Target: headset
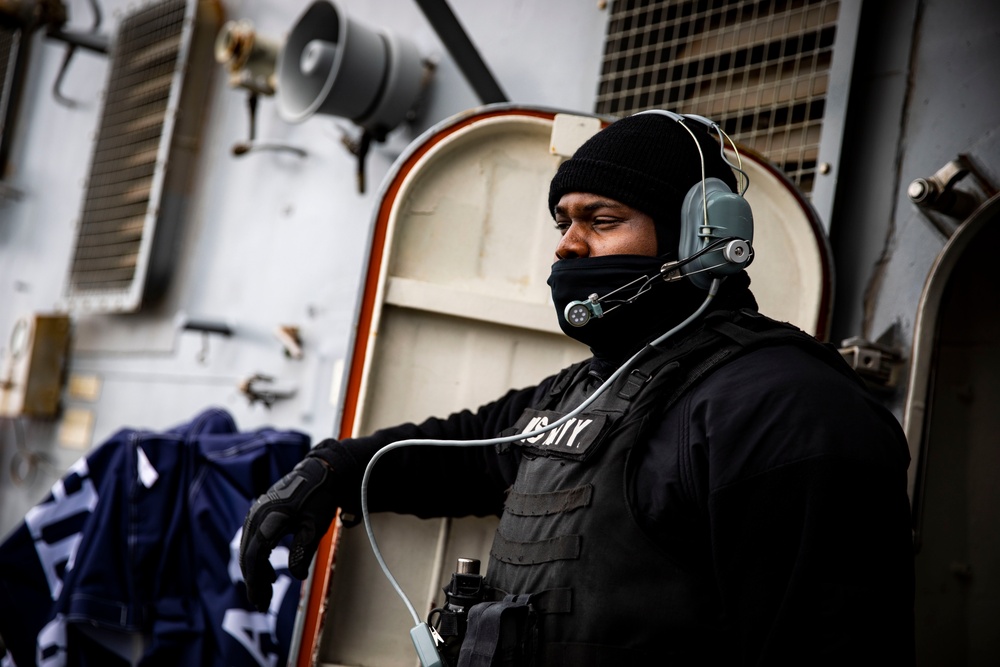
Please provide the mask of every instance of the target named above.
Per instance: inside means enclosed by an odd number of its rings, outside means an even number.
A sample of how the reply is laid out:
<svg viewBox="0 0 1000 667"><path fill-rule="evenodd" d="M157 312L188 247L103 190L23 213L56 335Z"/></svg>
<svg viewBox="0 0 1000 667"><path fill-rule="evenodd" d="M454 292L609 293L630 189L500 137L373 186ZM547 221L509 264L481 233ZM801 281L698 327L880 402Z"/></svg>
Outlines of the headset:
<svg viewBox="0 0 1000 667"><path fill-rule="evenodd" d="M697 147L701 161L702 178L686 195L682 210L681 236L677 261L665 262L656 276L644 276L601 297L594 294L586 300L572 302L565 309L564 316L573 326L583 326L593 317L602 317L619 306L633 302L659 279L672 282L686 278L708 292L702 304L682 322L648 344L654 347L681 331L705 312L725 278L742 270L753 260L753 222L750 207L743 196L749 186L749 178L743 168L736 145L717 124L701 116L678 114L663 110L651 110L639 113L663 115L680 123L690 134ZM377 451L366 467L361 484L361 514L374 556L387 579L406 607L415 623L409 634L422 667L443 667L437 648L443 641L435 630L420 618L405 593L391 573L378 547L372 527L368 505L368 489L370 477L376 463L383 455L395 449L408 446L492 446L535 437L559 427L587 409L627 370L644 350L640 350L623 363L582 403L564 416L545 426L529 432L489 439L457 441L426 439L413 439L394 442ZM719 135L722 159L742 176L743 187L735 194L718 178L706 178L704 155L699 141L686 125L687 121L702 123ZM605 310L601 304L611 296L638 283L642 283L634 295ZM733 165L723 151L727 139L737 155L738 165Z"/></svg>
<svg viewBox="0 0 1000 667"><path fill-rule="evenodd" d="M582 327L595 317L600 318L620 306L631 303L649 290L658 278L671 283L686 278L701 290L710 290L715 279L723 279L746 268L753 260L753 220L751 208L744 195L749 186L749 177L742 168L742 160L736 145L717 123L702 116L687 114L683 115L664 110L647 110L634 115L660 115L679 123L689 134L699 152L702 179L688 190L682 205L678 259L662 265L659 276L643 276L603 296L592 294L587 299L570 302L564 310L563 317L573 327ZM701 144L686 122L696 122L717 134L720 144L720 154L724 162L741 176L742 187L738 193L731 190L720 178L706 178L705 160ZM638 285L638 289L632 296L624 299L611 299L621 292ZM727 140L736 155L738 164L733 164L724 152Z"/></svg>

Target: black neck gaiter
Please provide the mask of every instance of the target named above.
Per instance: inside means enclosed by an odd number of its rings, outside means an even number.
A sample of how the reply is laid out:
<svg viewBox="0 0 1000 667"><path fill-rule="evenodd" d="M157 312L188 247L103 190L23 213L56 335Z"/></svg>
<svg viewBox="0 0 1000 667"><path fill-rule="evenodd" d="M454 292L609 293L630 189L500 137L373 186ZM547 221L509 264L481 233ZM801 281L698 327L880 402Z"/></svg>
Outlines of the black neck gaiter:
<svg viewBox="0 0 1000 667"><path fill-rule="evenodd" d="M587 345L599 361L614 364L620 363L647 343L682 322L702 304L708 294L685 280L668 284L658 277L664 258L629 255L611 255L607 256L564 259L553 264L548 282L561 329L566 335ZM648 291L631 303L624 304L600 318L593 318L582 327L573 327L563 317L565 306L572 301L587 299L590 294L604 296L643 276L654 279ZM605 311L636 294L644 280L602 302Z"/></svg>

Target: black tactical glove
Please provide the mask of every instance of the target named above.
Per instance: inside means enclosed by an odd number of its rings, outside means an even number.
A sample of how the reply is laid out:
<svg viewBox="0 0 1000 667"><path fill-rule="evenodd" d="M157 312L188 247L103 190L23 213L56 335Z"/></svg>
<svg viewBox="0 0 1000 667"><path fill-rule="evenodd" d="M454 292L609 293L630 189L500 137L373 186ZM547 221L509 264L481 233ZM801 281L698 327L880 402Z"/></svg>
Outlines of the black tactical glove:
<svg viewBox="0 0 1000 667"><path fill-rule="evenodd" d="M245 520L241 539L239 561L250 601L260 612L267 611L272 595L272 585L277 576L269 561L270 554L282 537L293 533L293 538L289 556L289 569L292 575L300 580L308 577L308 569L320 541L334 518L337 508L333 487L335 480L329 467L319 458L306 457L254 502Z"/></svg>

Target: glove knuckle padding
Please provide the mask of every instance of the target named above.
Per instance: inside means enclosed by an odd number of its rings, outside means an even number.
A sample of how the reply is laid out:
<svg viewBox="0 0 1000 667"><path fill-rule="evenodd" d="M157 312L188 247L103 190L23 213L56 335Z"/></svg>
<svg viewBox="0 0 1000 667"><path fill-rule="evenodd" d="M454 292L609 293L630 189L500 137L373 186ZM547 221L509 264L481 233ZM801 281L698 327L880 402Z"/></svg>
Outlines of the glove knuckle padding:
<svg viewBox="0 0 1000 667"><path fill-rule="evenodd" d="M283 502L293 500L300 487L308 481L294 471L280 480L266 492L265 496L266 500L272 503L277 502Z"/></svg>
<svg viewBox="0 0 1000 667"><path fill-rule="evenodd" d="M280 479L255 502L245 520L239 558L249 597L259 608L266 605L271 596L270 586L277 577L269 561L270 553L282 536L297 530L289 556L289 565L294 577L303 578L318 544L316 535L320 522L324 532L332 519L336 507L330 491L317 494L329 481L329 468L320 460L307 457L298 463L293 470Z"/></svg>

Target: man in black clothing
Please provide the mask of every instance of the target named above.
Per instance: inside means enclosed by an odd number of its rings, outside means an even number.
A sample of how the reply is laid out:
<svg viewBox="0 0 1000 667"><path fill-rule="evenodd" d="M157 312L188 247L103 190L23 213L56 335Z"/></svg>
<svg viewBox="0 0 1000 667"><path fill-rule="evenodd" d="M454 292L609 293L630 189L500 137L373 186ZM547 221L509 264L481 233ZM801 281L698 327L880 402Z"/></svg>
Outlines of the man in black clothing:
<svg viewBox="0 0 1000 667"><path fill-rule="evenodd" d="M641 113L615 122L587 142L560 167L550 186L549 206L561 235L549 283L563 331L590 346L594 357L476 410L383 430L351 441L325 440L251 509L245 525L240 558L252 602L266 609L273 573L266 558L280 537L294 533L290 571L302 578L337 507L357 514L362 474L373 454L387 444L409 438L463 440L525 433L525 439L490 448L400 448L383 457L369 487L369 509L423 516L501 515L485 580L498 597L529 594L538 625L531 654L539 665L714 664L912 664L913 659L913 562L906 491L907 447L898 422L870 396L834 351L793 328L759 315L746 272L738 271L707 291L692 280L660 281L661 266L678 259L682 207L688 190L715 177L735 193L738 184L719 147L699 122ZM650 278L639 298L577 328L563 318L564 306L593 293L604 295L643 276ZM630 365L585 411L547 434L526 435L572 411L629 359ZM685 322L707 303L703 316Z"/></svg>

